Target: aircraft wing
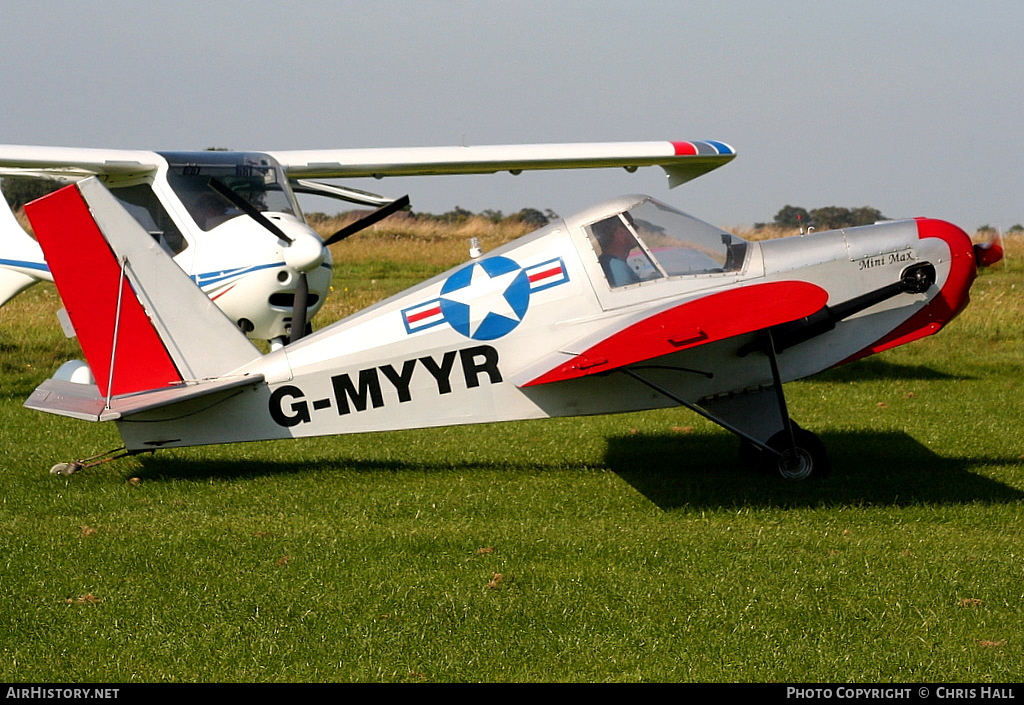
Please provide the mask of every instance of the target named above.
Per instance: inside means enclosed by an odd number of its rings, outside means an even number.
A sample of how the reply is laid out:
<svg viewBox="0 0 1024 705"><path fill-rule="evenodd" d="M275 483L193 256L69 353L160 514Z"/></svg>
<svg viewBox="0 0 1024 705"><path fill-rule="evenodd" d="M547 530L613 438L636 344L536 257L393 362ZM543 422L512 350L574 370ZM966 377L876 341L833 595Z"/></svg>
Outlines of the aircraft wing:
<svg viewBox="0 0 1024 705"><path fill-rule="evenodd" d="M266 152L278 160L292 179L317 178L342 178L458 174L479 174L509 171L622 167L630 170L647 166L660 166L665 170L673 187L702 175L731 161L737 155L733 148L721 141L664 141L429 147L307 150L290 150ZM17 145L0 145L0 174L79 178L94 175L138 174L155 170L163 160L152 151Z"/></svg>
<svg viewBox="0 0 1024 705"><path fill-rule="evenodd" d="M145 173L156 169L161 160L156 153L150 151L18 145L0 145L0 175L24 175L57 177L64 176L75 178L84 176Z"/></svg>
<svg viewBox="0 0 1024 705"><path fill-rule="evenodd" d="M653 312L646 311L631 319L593 333L562 350L554 353L516 375L512 381L521 388L598 374L659 357L685 349L749 333L807 317L821 310L827 303L829 293L816 285L801 281L782 281L756 284L718 292L680 303L669 304Z"/></svg>
<svg viewBox="0 0 1024 705"><path fill-rule="evenodd" d="M288 151L269 152L286 170L290 178L297 179L313 177L328 178L403 176L454 174L479 174L506 171L513 173L528 170L622 167L630 170L646 166L661 166L668 175L672 187L700 176L732 160L737 155L732 147L719 141L649 141L645 142L626 142L389 148Z"/></svg>

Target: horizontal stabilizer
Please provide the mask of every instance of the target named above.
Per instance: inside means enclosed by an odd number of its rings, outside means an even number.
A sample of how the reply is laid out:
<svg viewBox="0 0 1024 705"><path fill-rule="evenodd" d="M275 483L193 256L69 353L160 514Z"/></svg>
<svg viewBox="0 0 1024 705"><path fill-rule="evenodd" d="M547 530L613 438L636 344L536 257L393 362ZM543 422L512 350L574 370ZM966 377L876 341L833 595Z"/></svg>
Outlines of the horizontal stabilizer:
<svg viewBox="0 0 1024 705"><path fill-rule="evenodd" d="M173 387L106 399L96 385L53 379L48 380L35 389L23 406L27 408L89 421L107 421L169 405L205 397L212 403L242 387L258 383L265 379L259 374L225 378L192 384L184 384Z"/></svg>
<svg viewBox="0 0 1024 705"><path fill-rule="evenodd" d="M637 321L617 323L611 331L607 329L574 344L571 351L556 353L518 375L513 381L522 388L602 373L690 348L753 332L809 316L826 306L828 293L816 285L800 281L784 281L758 284L724 291L670 306L652 314L646 310Z"/></svg>

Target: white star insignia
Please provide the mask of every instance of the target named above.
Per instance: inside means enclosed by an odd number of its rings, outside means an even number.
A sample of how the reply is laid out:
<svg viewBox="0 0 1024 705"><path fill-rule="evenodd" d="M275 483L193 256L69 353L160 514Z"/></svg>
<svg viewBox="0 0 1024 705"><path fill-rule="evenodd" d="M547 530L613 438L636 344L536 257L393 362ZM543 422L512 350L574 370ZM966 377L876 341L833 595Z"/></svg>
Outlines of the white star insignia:
<svg viewBox="0 0 1024 705"><path fill-rule="evenodd" d="M478 263L473 265L470 282L467 286L441 295L446 299L469 306L470 337L474 335L485 318L492 313L517 322L521 320L512 308L504 294L521 270L515 270L492 278Z"/></svg>

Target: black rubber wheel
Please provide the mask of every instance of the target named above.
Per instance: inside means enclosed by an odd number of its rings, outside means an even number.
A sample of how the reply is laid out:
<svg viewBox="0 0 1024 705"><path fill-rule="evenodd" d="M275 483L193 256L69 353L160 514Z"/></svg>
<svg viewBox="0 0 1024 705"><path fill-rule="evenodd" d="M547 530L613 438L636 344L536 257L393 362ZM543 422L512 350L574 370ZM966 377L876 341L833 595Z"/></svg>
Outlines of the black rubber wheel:
<svg viewBox="0 0 1024 705"><path fill-rule="evenodd" d="M773 474L777 472L774 461L772 462L771 454L767 453L764 449L747 439L740 437L739 439L738 452L739 462L742 467L758 471L767 471ZM790 423L794 430L799 433L801 427L794 421L790 419Z"/></svg>
<svg viewBox="0 0 1024 705"><path fill-rule="evenodd" d="M825 476L829 473L830 465L824 444L816 434L794 426L793 430L795 443L795 449L791 446L788 434L782 430L769 439L767 445L782 454L778 456L767 452L763 453L763 459L767 468L777 473L785 479L796 481Z"/></svg>

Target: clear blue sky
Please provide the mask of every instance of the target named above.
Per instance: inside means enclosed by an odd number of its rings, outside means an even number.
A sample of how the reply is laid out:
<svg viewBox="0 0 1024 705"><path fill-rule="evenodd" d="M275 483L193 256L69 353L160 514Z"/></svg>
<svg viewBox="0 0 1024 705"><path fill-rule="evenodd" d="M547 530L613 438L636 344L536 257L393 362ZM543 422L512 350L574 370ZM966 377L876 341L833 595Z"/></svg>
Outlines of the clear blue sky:
<svg viewBox="0 0 1024 705"><path fill-rule="evenodd" d="M418 210L550 208L564 215L620 193L645 192L722 226L769 221L782 206L874 206L890 217L926 215L950 220L966 228L1024 222L1020 171L1024 154L1024 4L1016 0L700 1L361 1L141 2L41 0L29 3L0 0L0 100L0 143L156 149L269 149L668 139L718 139L732 144L740 154L732 164L670 192L660 170L590 172L399 179L350 184L395 197L407 192Z"/></svg>

